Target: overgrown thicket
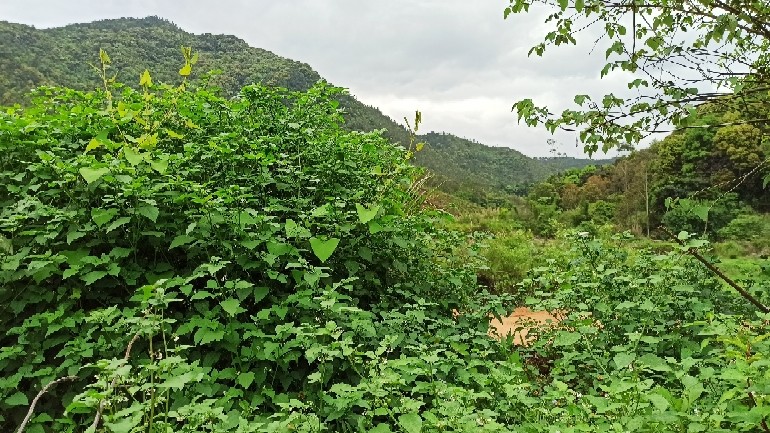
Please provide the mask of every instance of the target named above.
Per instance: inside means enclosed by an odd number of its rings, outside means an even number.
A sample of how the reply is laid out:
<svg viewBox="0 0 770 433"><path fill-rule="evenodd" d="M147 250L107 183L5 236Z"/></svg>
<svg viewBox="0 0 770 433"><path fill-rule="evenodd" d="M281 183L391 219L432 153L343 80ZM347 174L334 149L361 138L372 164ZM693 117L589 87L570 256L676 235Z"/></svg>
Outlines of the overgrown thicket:
<svg viewBox="0 0 770 433"><path fill-rule="evenodd" d="M770 374L767 324L770 317L710 278L706 270L690 261L687 250L702 247L706 242L680 234L683 246L665 254L643 249L632 254L622 246L631 240L629 235L618 235L610 242L593 239L583 232L572 236L573 251L535 270L518 286L520 299L533 307L559 312L562 320L559 325L532 335L533 344L520 352L521 357L540 368L540 374L532 377L533 383L542 385L541 398L552 402L552 406L539 409L550 422L550 431L655 432L666 431L701 432L768 431L767 419L770 414ZM767 305L769 299L767 283L754 282L747 289Z"/></svg>
<svg viewBox="0 0 770 433"><path fill-rule="evenodd" d="M757 431L769 416L766 315L759 316L728 294L681 254L633 256L580 236L570 240L577 247L531 272L515 289L519 301L561 312L567 319L527 349L488 336L489 313L505 314L510 299L479 292L475 277L481 240L441 229L442 214L424 210L413 186L421 173L410 164L411 150L393 146L378 133L351 133L342 129L336 89L320 82L305 93L251 85L230 100L209 89L155 84L149 71L141 75L139 91L111 81L108 55L101 53L104 90L88 92L42 87L30 107L5 108L0 114L0 232L4 239L0 266L0 429L33 432L176 432L403 431L409 433L451 431ZM180 75L187 76L196 60L187 49Z"/></svg>
<svg viewBox="0 0 770 433"><path fill-rule="evenodd" d="M80 431L95 422L97 431L244 431L369 429L383 423L401 424L411 431L434 411L433 423L468 423L493 402L466 404L486 384L468 370L488 372L498 366L479 359L496 351L486 336L486 307L474 306L473 253L457 235L434 228L440 215L422 211L410 187L419 173L408 162L409 152L390 144L378 134L351 133L341 129L335 89L321 83L302 93L258 86L246 87L236 99L224 99L212 91L154 84L146 71L138 91L111 82L105 73L105 90L94 92L41 88L30 107L5 109L0 116L0 232L9 241L1 266L0 424L5 432L18 427L40 387L59 377L75 376L49 389L39 403L27 431ZM461 304L477 312L454 320L450 312ZM190 55L180 73L186 76L195 60Z"/></svg>

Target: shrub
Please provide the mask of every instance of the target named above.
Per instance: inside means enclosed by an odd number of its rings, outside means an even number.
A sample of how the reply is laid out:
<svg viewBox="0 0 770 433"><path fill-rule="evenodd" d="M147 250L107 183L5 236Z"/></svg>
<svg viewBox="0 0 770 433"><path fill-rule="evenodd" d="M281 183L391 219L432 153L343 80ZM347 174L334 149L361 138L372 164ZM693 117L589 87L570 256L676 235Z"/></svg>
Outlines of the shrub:
<svg viewBox="0 0 770 433"><path fill-rule="evenodd" d="M141 91L110 83L105 73L105 90L90 93L56 88L40 89L31 107L3 109L0 116L0 233L9 240L11 253L0 255L0 427L9 432L19 425L37 391L54 379L73 376L47 391L28 427L29 431L82 431L96 420L99 431L260 431L324 429L334 431L402 425L413 432L416 425L469 424L494 403L476 401L475 392L520 381L515 364L500 367L492 362L508 356L486 337L489 310L502 311L498 299L476 300L475 255L460 235L439 229L440 214L420 211L410 189L417 174L404 149L392 146L378 133L349 133L340 128L341 116L333 97L341 91L321 82L305 93L258 86L245 87L237 98L225 99L208 90L153 84L149 73L142 75ZM451 311L462 306L468 313L454 320ZM468 376L468 363L477 363L478 372Z"/></svg>

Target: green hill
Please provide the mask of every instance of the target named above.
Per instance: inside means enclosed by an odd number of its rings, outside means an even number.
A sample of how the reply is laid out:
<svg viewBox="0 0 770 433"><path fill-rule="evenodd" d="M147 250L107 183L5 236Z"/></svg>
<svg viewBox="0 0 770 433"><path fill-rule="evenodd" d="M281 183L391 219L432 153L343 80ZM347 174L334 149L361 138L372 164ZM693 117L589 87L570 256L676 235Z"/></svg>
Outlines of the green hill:
<svg viewBox="0 0 770 433"><path fill-rule="evenodd" d="M269 51L251 46L236 36L188 33L169 21L156 17L139 19L125 18L46 29L0 21L0 39L4 40L0 52L0 104L7 105L24 101L30 89L42 85L59 85L80 89L96 88L101 83L89 63L97 60L100 47L109 54L120 82L136 83L142 71L149 69L157 81L173 83L179 80L178 72L181 60L180 47L189 46L200 54L192 79L202 79L211 69L221 72L207 78L228 94L236 94L243 86L253 83L280 86L295 90L305 90L323 78L307 64L281 57ZM513 149L491 147L446 133L431 133L418 138L428 144L415 161L432 170L439 185L448 190L506 189L511 192L521 185L541 180L566 168L581 167L598 161L567 158L561 159L532 159ZM344 96L340 102L347 112L346 125L349 129L367 131L382 128L393 142L408 143L409 136L405 128L374 107L366 105L351 96Z"/></svg>

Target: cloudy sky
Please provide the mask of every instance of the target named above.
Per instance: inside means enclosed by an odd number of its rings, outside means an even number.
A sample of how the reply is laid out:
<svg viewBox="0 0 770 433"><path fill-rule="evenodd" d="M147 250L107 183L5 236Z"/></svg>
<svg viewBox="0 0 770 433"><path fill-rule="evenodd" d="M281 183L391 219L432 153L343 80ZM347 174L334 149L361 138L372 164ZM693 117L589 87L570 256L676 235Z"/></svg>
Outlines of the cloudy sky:
<svg viewBox="0 0 770 433"><path fill-rule="evenodd" d="M508 146L532 156L548 156L550 149L545 141L553 137L545 131L518 125L510 107L517 99L530 98L557 111L570 106L576 92L599 95L624 88L624 80L599 80L604 49L591 54L591 40L577 47L561 48L542 58L527 57L527 50L542 38L546 29L540 14L515 16L504 21L502 12L509 0L185 0L0 0L0 19L43 27L49 27L108 18L157 15L170 20L189 32L234 34L250 44L308 64L334 84L346 87L363 102L376 106L397 121L419 109L423 114L422 131L446 131L493 146ZM574 156L582 156L582 146L576 147L574 135L561 133L555 136L559 151Z"/></svg>

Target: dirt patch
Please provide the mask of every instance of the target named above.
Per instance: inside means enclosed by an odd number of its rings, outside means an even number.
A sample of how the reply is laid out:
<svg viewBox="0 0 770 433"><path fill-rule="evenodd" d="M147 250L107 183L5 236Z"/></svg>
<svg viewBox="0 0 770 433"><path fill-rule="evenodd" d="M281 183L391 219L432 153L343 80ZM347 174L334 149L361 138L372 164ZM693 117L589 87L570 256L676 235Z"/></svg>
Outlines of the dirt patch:
<svg viewBox="0 0 770 433"><path fill-rule="evenodd" d="M526 307L517 307L510 316L503 317L502 321L493 318L490 323L490 335L500 339L510 334L514 336L514 344L523 345L531 341L531 338L527 338L528 332L535 327L555 325L559 322L558 313L555 315L547 311L533 311Z"/></svg>

